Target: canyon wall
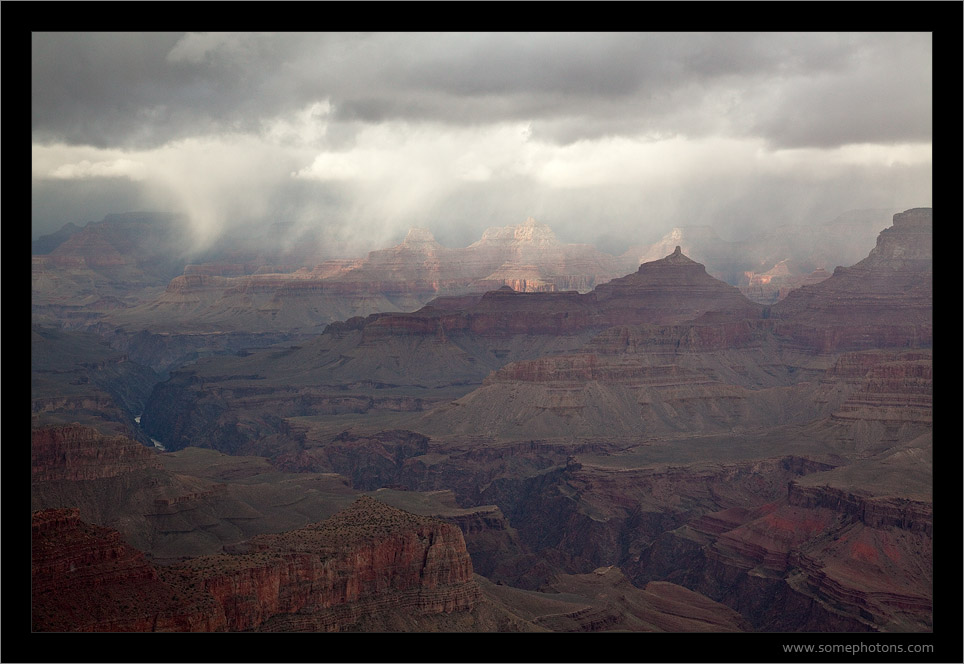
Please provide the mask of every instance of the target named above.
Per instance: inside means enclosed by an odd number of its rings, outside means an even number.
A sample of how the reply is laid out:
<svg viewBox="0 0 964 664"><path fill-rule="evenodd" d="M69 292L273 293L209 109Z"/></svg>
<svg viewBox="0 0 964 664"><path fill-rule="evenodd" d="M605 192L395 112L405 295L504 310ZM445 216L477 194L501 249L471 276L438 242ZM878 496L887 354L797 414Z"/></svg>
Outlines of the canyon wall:
<svg viewBox="0 0 964 664"><path fill-rule="evenodd" d="M431 621L432 616L470 610L481 600L460 530L456 526L401 511L364 496L346 510L329 519L298 530L252 538L238 553L200 557L166 567L153 566L142 554L124 543L117 532L83 523L76 510L50 510L34 513L32 579L35 629L39 631L336 631L349 629L359 620L383 614L410 614Z"/></svg>

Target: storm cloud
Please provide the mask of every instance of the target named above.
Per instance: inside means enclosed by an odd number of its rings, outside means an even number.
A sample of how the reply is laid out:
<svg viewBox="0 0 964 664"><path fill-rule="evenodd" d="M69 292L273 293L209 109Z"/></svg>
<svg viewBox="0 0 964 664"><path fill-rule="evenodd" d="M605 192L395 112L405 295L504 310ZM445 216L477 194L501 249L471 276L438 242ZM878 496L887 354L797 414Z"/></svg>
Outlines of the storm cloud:
<svg viewBox="0 0 964 664"><path fill-rule="evenodd" d="M185 214L193 243L205 247L224 234L284 221L294 228L317 228L341 251L365 251L399 240L410 225L430 228L444 245L465 246L487 226L519 223L530 215L551 225L564 241L595 243L610 251L678 225L709 224L730 237L780 223L826 222L848 209L929 206L931 201L932 36L928 33L406 33L346 33L35 33L32 38L33 236L103 217L105 201Z"/></svg>

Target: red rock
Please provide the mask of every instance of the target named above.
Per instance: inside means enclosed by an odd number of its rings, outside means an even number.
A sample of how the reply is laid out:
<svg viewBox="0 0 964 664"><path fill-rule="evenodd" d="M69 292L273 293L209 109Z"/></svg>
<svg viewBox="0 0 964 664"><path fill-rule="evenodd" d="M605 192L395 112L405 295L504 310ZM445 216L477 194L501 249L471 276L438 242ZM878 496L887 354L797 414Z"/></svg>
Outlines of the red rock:
<svg viewBox="0 0 964 664"><path fill-rule="evenodd" d="M397 510L364 496L346 510L326 520L295 531L252 538L239 554L202 557L159 569L123 542L117 532L81 522L77 510L49 510L35 513L33 524L33 617L35 631L245 631L249 630L336 631L348 628L362 619L399 613L426 617L473 609L481 597L460 529L453 525Z"/></svg>
<svg viewBox="0 0 964 664"><path fill-rule="evenodd" d="M750 271L744 272L744 276L739 285L740 292L749 299L755 302L763 304L773 304L784 299L793 290L803 286L817 284L832 275L821 267L808 274L800 274L792 272L785 259L763 274Z"/></svg>
<svg viewBox="0 0 964 664"><path fill-rule="evenodd" d="M119 476L133 471L159 467L156 452L125 436L106 436L94 429L86 426L73 425L61 427L32 430L31 453L31 468L33 482L41 482L63 480L73 481L99 479Z"/></svg>
<svg viewBox="0 0 964 664"><path fill-rule="evenodd" d="M69 632L84 631L220 631L226 624L211 599L185 583L172 583L161 578L157 570L140 552L127 545L116 531L82 522L77 508L35 511L32 521L31 570L32 630Z"/></svg>

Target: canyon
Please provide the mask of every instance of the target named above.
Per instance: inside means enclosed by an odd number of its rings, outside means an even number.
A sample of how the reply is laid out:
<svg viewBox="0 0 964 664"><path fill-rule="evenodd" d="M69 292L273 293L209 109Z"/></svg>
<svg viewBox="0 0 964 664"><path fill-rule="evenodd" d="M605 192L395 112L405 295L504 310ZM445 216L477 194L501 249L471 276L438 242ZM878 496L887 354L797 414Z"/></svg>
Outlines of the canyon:
<svg viewBox="0 0 964 664"><path fill-rule="evenodd" d="M817 280L835 265L852 264L890 218L885 210L852 211L818 227L786 227L741 241L723 241L710 227L692 226L676 227L654 243L633 245L617 256L587 245L563 243L547 225L530 218L519 225L486 228L479 240L464 248L444 248L427 229L412 228L398 246L371 251L365 258L327 257L323 241L309 230L295 231L283 224L274 224L251 237L226 237L216 246L201 251L183 245L191 231L179 217L138 212L111 216L83 227L71 224L34 242L32 285L32 317L35 323L50 323L74 330L92 331L109 340L113 348L162 374L201 357L309 339L332 323L377 313L413 311L441 297L480 294L507 286L518 292L585 292L671 253L675 245L707 266L712 275L738 287L754 301L771 305L793 288Z"/></svg>
<svg viewBox="0 0 964 664"><path fill-rule="evenodd" d="M35 298L32 401L33 623L37 631L368 631L930 632L934 629L932 210L900 211L862 254L843 268L759 250L757 263L727 262L734 284L720 279L686 247L714 246L717 257L737 252L709 231L673 232L657 244L660 254L630 266L584 246L562 244L539 222L491 229L466 250L442 248L427 231L412 230L400 247L277 273L271 263L198 263L111 310L106 289L87 311ZM45 280L73 246L97 247L79 229L41 261ZM99 260L69 269L137 269L100 247Z"/></svg>

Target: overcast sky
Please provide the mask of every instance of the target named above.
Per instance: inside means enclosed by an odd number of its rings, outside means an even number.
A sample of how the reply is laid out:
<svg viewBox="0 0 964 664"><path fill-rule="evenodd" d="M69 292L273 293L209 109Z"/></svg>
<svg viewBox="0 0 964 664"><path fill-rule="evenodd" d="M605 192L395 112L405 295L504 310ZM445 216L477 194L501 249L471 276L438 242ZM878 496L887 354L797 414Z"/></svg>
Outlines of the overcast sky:
<svg viewBox="0 0 964 664"><path fill-rule="evenodd" d="M850 209L931 206L932 37L927 33L374 33L187 33L35 33L32 38L32 218L34 238L71 222L98 221L111 212L149 210L182 212L191 226L185 236L200 249L226 232L241 233L277 222L319 230L332 251L355 255L398 242L412 225L429 229L446 246L467 246L488 226L518 224L531 216L550 225L562 241L591 243L614 252L682 225L708 224L729 240L779 224L825 222Z"/></svg>

